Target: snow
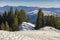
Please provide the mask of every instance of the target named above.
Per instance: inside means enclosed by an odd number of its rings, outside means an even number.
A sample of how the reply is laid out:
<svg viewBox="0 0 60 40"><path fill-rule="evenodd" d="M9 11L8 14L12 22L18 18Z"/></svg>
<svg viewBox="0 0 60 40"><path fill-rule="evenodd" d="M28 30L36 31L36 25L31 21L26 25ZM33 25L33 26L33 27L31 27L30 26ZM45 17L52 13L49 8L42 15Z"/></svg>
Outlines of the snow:
<svg viewBox="0 0 60 40"><path fill-rule="evenodd" d="M30 13L31 14L32 12L32 15L35 14L39 13L38 12L38 10L33 10L35 11L26 12L29 14Z"/></svg>
<svg viewBox="0 0 60 40"><path fill-rule="evenodd" d="M33 31L22 31L12 32L4 31L0 31L0 40L60 40L60 32L48 31L44 31L37 30Z"/></svg>
<svg viewBox="0 0 60 40"><path fill-rule="evenodd" d="M51 16L52 15L56 16L56 13L55 12L47 11L43 10L44 16L49 16L47 15Z"/></svg>
<svg viewBox="0 0 60 40"><path fill-rule="evenodd" d="M22 25L18 27L22 30L34 30L35 25L31 23L24 22L21 24Z"/></svg>
<svg viewBox="0 0 60 40"><path fill-rule="evenodd" d="M46 27L41 28L38 30L34 30L35 25L30 23L24 22L21 24L22 30L25 30L23 31L18 31L12 32L0 30L0 40L60 40L60 30L54 28L49 26L44 26Z"/></svg>
<svg viewBox="0 0 60 40"><path fill-rule="evenodd" d="M54 12L43 10L42 11L44 14L44 16L49 16L47 15L51 16L52 15L56 16L56 13ZM34 10L34 11L27 12L28 14L33 15L38 13L38 10Z"/></svg>
<svg viewBox="0 0 60 40"><path fill-rule="evenodd" d="M56 29L53 27L50 26L46 26L38 30L43 31L51 31L60 32L60 30Z"/></svg>

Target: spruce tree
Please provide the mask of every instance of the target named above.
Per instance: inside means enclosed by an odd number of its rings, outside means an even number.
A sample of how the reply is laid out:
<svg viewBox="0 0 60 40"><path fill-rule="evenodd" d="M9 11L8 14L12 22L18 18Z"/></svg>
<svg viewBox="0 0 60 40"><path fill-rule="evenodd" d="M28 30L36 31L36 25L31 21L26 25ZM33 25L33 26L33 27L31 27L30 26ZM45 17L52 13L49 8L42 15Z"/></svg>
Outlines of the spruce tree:
<svg viewBox="0 0 60 40"><path fill-rule="evenodd" d="M56 17L52 15L51 16L47 16L46 26L51 26L55 28L60 30L60 20L56 15Z"/></svg>
<svg viewBox="0 0 60 40"><path fill-rule="evenodd" d="M47 16L46 25L46 26L50 26L54 27L55 25L55 18L52 14L51 16Z"/></svg>
<svg viewBox="0 0 60 40"><path fill-rule="evenodd" d="M21 23L26 21L25 12L23 9L21 9L18 16L18 21L20 25Z"/></svg>
<svg viewBox="0 0 60 40"><path fill-rule="evenodd" d="M60 30L60 20L57 16L56 14L55 21L55 28Z"/></svg>
<svg viewBox="0 0 60 40"><path fill-rule="evenodd" d="M55 16L51 16L51 26L54 27L55 27L56 23L55 25L56 20L55 22L56 17Z"/></svg>
<svg viewBox="0 0 60 40"><path fill-rule="evenodd" d="M2 22L2 16L0 14L0 26Z"/></svg>
<svg viewBox="0 0 60 40"><path fill-rule="evenodd" d="M39 9L37 18L35 30L36 28L36 30L43 27L44 25L44 15L41 9Z"/></svg>
<svg viewBox="0 0 60 40"><path fill-rule="evenodd" d="M1 25L1 30L5 30L5 26L3 22Z"/></svg>
<svg viewBox="0 0 60 40"><path fill-rule="evenodd" d="M13 28L14 31L18 31L19 30L18 21L18 17L16 17L18 16L14 17Z"/></svg>
<svg viewBox="0 0 60 40"><path fill-rule="evenodd" d="M4 25L5 23L8 19L8 15L6 11L5 11L2 18L3 18L3 19Z"/></svg>
<svg viewBox="0 0 60 40"><path fill-rule="evenodd" d="M10 9L10 15L9 13L10 17L12 17L14 16L14 11L12 6Z"/></svg>
<svg viewBox="0 0 60 40"><path fill-rule="evenodd" d="M60 20L59 18L57 24L56 28L60 30Z"/></svg>
<svg viewBox="0 0 60 40"><path fill-rule="evenodd" d="M19 12L17 8L16 8L15 12L15 16L18 16Z"/></svg>
<svg viewBox="0 0 60 40"><path fill-rule="evenodd" d="M11 7L9 12L8 13L8 23L11 28L14 26L11 24L13 24L14 16L15 16L14 13L13 7Z"/></svg>
<svg viewBox="0 0 60 40"><path fill-rule="evenodd" d="M5 26L5 30L7 31L11 30L9 28L8 22L6 20Z"/></svg>

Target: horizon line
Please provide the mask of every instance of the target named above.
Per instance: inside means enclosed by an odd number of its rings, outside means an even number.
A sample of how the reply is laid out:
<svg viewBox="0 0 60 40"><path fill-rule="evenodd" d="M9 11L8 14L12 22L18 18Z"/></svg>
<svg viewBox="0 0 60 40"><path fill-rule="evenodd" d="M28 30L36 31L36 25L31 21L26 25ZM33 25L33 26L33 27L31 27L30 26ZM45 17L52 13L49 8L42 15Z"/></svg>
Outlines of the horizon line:
<svg viewBox="0 0 60 40"><path fill-rule="evenodd" d="M17 5L3 5L5 6L0 6L0 7L4 7L6 6L15 7L13 6L18 7L22 5L15 6ZM37 7L38 8L60 8L60 7ZM23 7L35 7L37 6L24 6L23 4Z"/></svg>

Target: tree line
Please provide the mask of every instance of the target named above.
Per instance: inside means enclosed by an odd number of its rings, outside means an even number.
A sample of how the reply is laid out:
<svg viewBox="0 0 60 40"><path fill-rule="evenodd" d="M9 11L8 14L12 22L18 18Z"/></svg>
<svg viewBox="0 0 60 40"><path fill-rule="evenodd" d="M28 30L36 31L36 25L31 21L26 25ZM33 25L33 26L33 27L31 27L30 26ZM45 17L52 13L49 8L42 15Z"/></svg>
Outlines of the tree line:
<svg viewBox="0 0 60 40"><path fill-rule="evenodd" d="M2 14L4 15L0 15L0 30L13 31L19 31L20 30L19 26L23 23L21 22L29 22L28 18L26 18L26 14L24 10L22 9L19 11L16 7L16 10L14 11L12 6L8 12L6 11ZM36 21L36 24L35 29L37 30L45 26L51 26L56 28L60 30L60 19L56 16L50 15L52 16L46 16L45 18L43 11L42 13L42 9L39 9L38 14Z"/></svg>
<svg viewBox="0 0 60 40"><path fill-rule="evenodd" d="M42 9L39 9L38 15L36 23L36 25L35 29L37 30L45 26L50 26L60 30L60 20L57 16L57 13L56 16L52 15L49 15L45 17L43 11L42 13Z"/></svg>
<svg viewBox="0 0 60 40"><path fill-rule="evenodd" d="M16 8L15 13L12 6L8 12L5 11L2 16L1 14L0 17L0 30L13 31L19 31L19 27L17 26L21 25L22 22L28 22L28 19L26 17L25 12L22 8L20 11Z"/></svg>

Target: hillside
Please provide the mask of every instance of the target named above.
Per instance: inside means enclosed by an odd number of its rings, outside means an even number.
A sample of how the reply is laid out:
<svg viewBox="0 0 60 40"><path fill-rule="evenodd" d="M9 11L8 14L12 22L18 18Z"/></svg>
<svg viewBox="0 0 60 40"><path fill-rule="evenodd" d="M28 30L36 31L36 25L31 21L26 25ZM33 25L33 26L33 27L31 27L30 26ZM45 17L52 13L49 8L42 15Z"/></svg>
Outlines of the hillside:
<svg viewBox="0 0 60 40"><path fill-rule="evenodd" d="M17 31L17 32L16 31L15 32L2 31L2 30L0 30L0 40L60 40L60 31L59 30L57 31L57 29L53 28L52 29L48 30L50 27L45 27L43 28L44 30L34 30L34 31L27 31L26 29L25 31ZM54 32L53 30L55 30ZM49 30L52 30L52 31ZM52 30L52 29L54 29ZM47 30L46 29L47 29Z"/></svg>
<svg viewBox="0 0 60 40"><path fill-rule="evenodd" d="M44 26L46 27L41 28L38 30L34 30L35 25L30 23L24 22L20 25L22 26L18 26L22 28L21 30L20 28L20 31L11 32L7 31L0 30L0 40L60 40L60 30L54 28L49 26Z"/></svg>

